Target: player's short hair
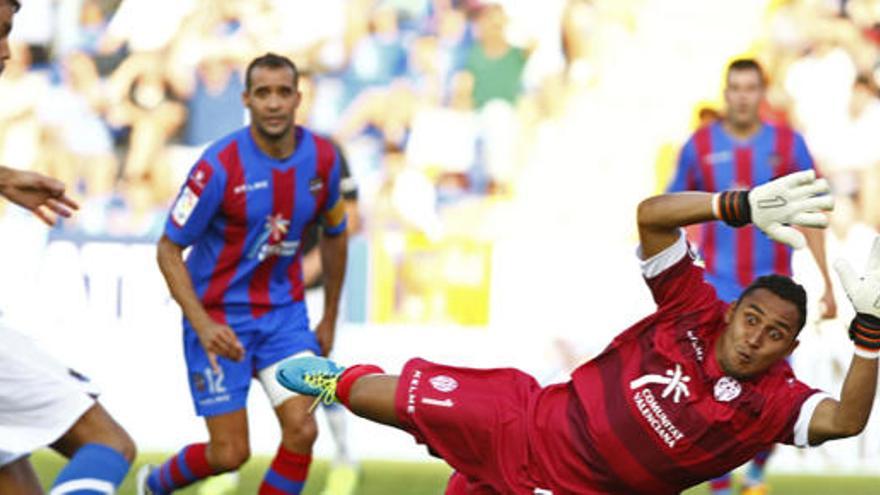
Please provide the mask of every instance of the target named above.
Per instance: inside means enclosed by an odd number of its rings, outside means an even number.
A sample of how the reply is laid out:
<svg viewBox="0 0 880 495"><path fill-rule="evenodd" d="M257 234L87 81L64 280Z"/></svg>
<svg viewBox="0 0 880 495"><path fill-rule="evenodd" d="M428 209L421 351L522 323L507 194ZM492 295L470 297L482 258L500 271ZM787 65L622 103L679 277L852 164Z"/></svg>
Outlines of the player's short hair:
<svg viewBox="0 0 880 495"><path fill-rule="evenodd" d="M258 57L251 61L246 70L245 79L246 91L250 91L251 87L251 75L253 70L258 67L279 68L290 68L293 73L293 86L297 87L299 80L299 71L293 61L287 57L269 52L264 55Z"/></svg>
<svg viewBox="0 0 880 495"><path fill-rule="evenodd" d="M805 289L799 284L795 282L789 277L773 274L759 277L743 291L737 303L738 304L749 294L759 289L764 289L768 290L779 297L794 304L799 312L799 319L796 336L805 325L807 313L807 295Z"/></svg>
<svg viewBox="0 0 880 495"><path fill-rule="evenodd" d="M757 60L750 58L740 58L732 61L727 68L727 76L729 77L730 73L737 71L741 71L752 70L758 73L762 85L766 86L767 82L767 79L763 68Z"/></svg>
<svg viewBox="0 0 880 495"><path fill-rule="evenodd" d="M12 7L13 11L13 12L17 13L20 10L21 6L19 0L3 0L6 4Z"/></svg>

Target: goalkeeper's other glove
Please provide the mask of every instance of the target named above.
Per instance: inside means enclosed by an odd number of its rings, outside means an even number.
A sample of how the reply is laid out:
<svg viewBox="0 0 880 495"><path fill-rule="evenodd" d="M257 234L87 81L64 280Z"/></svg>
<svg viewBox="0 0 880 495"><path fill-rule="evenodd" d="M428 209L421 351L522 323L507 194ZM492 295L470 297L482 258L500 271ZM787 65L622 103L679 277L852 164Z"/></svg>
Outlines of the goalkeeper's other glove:
<svg viewBox="0 0 880 495"><path fill-rule="evenodd" d="M850 325L849 334L856 346L856 353L862 357L871 358L877 358L880 353L880 235L874 241L865 273L860 277L846 260L837 260L834 265L845 291L857 314Z"/></svg>
<svg viewBox="0 0 880 495"><path fill-rule="evenodd" d="M740 227L751 222L772 239L789 245L797 249L804 247L806 243L804 235L792 226L824 228L828 225L828 217L822 212L832 210L834 202L829 194L830 188L826 180L815 178L815 171L809 170L789 174L747 191L727 191L716 193L713 199L713 206L716 217L735 227Z"/></svg>

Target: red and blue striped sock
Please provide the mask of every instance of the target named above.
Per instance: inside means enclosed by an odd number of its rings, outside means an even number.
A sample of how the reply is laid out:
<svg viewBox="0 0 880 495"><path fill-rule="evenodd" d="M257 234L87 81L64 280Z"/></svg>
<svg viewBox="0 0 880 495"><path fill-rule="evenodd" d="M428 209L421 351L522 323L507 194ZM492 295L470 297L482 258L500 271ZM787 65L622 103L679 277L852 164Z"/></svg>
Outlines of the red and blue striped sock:
<svg viewBox="0 0 880 495"><path fill-rule="evenodd" d="M747 486L751 486L763 483L764 481L766 464L773 450L772 448L770 449L761 451L755 455L747 469L745 482Z"/></svg>
<svg viewBox="0 0 880 495"><path fill-rule="evenodd" d="M258 495L299 495L303 490L312 458L311 455L299 454L290 451L281 446L271 464L259 489Z"/></svg>
<svg viewBox="0 0 880 495"><path fill-rule="evenodd" d="M147 482L150 489L157 494L167 494L179 488L184 487L215 474L213 470L207 462L206 453L207 444L193 444L183 448L179 453L168 460L161 466L150 473Z"/></svg>
<svg viewBox="0 0 880 495"><path fill-rule="evenodd" d="M714 479L709 482L710 492L713 495L731 495L732 483L732 476L730 472L726 474Z"/></svg>

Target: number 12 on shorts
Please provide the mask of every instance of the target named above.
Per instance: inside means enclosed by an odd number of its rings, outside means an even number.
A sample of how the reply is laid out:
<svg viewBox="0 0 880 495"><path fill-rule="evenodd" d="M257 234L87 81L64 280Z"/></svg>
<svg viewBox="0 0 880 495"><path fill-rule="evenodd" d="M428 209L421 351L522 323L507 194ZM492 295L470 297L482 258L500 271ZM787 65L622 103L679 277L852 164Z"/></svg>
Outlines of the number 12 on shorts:
<svg viewBox="0 0 880 495"><path fill-rule="evenodd" d="M221 368L219 373L215 373L210 367L205 367L204 373L207 383L209 393L216 394L225 393L227 389L223 386L224 376L222 368Z"/></svg>

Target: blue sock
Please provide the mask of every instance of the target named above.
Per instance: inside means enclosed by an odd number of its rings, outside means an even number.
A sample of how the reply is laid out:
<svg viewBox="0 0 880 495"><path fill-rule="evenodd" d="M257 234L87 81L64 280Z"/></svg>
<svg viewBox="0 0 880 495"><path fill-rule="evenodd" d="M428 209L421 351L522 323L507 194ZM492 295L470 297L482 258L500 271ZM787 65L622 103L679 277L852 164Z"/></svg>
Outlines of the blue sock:
<svg viewBox="0 0 880 495"><path fill-rule="evenodd" d="M86 444L79 449L60 473L56 479L49 495L103 495L114 492L122 481L129 470L130 464L121 453L107 446L96 444Z"/></svg>

